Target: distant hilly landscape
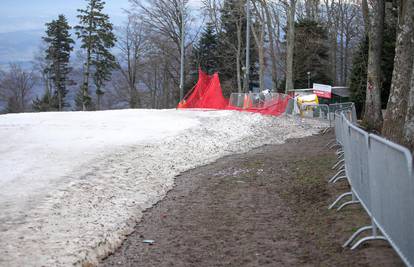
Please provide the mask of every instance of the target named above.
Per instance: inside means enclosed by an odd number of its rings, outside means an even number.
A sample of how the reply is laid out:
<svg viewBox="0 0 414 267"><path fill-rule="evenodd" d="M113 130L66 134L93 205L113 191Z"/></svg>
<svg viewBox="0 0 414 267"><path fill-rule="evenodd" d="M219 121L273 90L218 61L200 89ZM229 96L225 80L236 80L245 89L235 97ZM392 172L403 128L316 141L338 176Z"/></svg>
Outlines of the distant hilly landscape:
<svg viewBox="0 0 414 267"><path fill-rule="evenodd" d="M22 30L24 31L19 31L3 33L0 33L0 66L6 67L10 62L19 63L25 67L29 67L32 60L35 54L38 50L43 32L42 30Z"/></svg>
<svg viewBox="0 0 414 267"><path fill-rule="evenodd" d="M75 26L78 22L77 15L77 9L86 7L86 2L83 0L52 0L34 1L12 0L0 0L0 68L6 68L10 62L21 64L24 67L30 68L34 55L38 51L41 40L45 30L45 23L49 22L54 19L60 14L66 15L71 26ZM117 0L115 1L108 1L106 9L111 18L111 22L115 25L121 25L125 20L126 16L123 10L128 8L129 4L128 0Z"/></svg>

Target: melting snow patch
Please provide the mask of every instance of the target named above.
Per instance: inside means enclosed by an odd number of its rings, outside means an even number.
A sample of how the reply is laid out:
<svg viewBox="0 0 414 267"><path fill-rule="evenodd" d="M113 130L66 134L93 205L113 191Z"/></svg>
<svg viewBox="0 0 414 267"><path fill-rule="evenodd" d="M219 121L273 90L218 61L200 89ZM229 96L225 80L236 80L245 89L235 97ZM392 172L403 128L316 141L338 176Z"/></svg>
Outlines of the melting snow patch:
<svg viewBox="0 0 414 267"><path fill-rule="evenodd" d="M214 161L226 155L245 152L261 145L282 143L289 138L299 138L314 134L325 125L316 121L301 122L291 118L283 117L276 118L255 114L226 111L127 110L123 111L29 114L0 116L0 155L0 168L2 175L0 179L0 266L54 266L81 265L87 262L94 264L114 250L131 231L145 210L164 197L174 184L174 177L182 172Z"/></svg>

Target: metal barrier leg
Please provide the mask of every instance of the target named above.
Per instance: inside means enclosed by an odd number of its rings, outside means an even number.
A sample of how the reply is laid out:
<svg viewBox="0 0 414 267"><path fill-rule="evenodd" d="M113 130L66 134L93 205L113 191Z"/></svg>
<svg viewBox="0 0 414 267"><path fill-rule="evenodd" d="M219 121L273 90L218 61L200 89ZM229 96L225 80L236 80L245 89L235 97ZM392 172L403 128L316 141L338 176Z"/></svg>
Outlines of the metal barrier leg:
<svg viewBox="0 0 414 267"><path fill-rule="evenodd" d="M343 161L345 160L340 156L338 157L336 162L332 168L332 170L336 169L337 168L339 164L344 163Z"/></svg>
<svg viewBox="0 0 414 267"><path fill-rule="evenodd" d="M351 247L351 250L354 250L358 248L359 246L368 241L375 240L382 240L387 241L386 237L384 236L368 236L370 237L366 237L359 240L356 244Z"/></svg>
<svg viewBox="0 0 414 267"><path fill-rule="evenodd" d="M332 170L335 170L340 164L345 162L345 159L341 159L343 160L339 160L332 168Z"/></svg>
<svg viewBox="0 0 414 267"><path fill-rule="evenodd" d="M370 226L364 226L360 228L354 233L352 235L343 245L344 248L348 247L360 234L364 232L372 229L373 228L372 225L368 225Z"/></svg>
<svg viewBox="0 0 414 267"><path fill-rule="evenodd" d="M325 146L324 148L328 148L329 147L335 142L336 142L336 139L332 139L334 140L329 141Z"/></svg>
<svg viewBox="0 0 414 267"><path fill-rule="evenodd" d="M346 202L342 204L342 205L337 208L337 210L338 212L344 208L345 207L349 205L356 204L360 203L360 202L357 198L353 192L352 190L351 192L352 197L351 201Z"/></svg>
<svg viewBox="0 0 414 267"><path fill-rule="evenodd" d="M339 170L333 177L329 179L329 183L330 183L336 179L339 175L345 172L345 170L343 169L341 170Z"/></svg>
<svg viewBox="0 0 414 267"><path fill-rule="evenodd" d="M336 155L341 155L345 152L341 149L338 149L337 153L336 151Z"/></svg>
<svg viewBox="0 0 414 267"><path fill-rule="evenodd" d="M344 198L347 196L352 195L352 192L347 192L345 193L344 193L337 198L328 208L329 209L331 209L337 205L337 203L338 203Z"/></svg>
<svg viewBox="0 0 414 267"><path fill-rule="evenodd" d="M325 129L322 133L324 135L330 131L331 129L331 127L329 127Z"/></svg>
<svg viewBox="0 0 414 267"><path fill-rule="evenodd" d="M359 246L368 241L375 240L382 240L387 241L386 237L382 235L378 235L378 228L374 221L371 222L373 223L369 226L362 227L356 232L352 235L350 239L348 239L346 243L342 246L345 247L346 247L350 245L357 236L363 232L368 230L372 230L372 235L361 239L357 242L351 247L351 250L354 250L358 248Z"/></svg>
<svg viewBox="0 0 414 267"><path fill-rule="evenodd" d="M333 182L332 180L332 184L334 184L340 180L348 178L347 176L339 176L341 177L337 177Z"/></svg>
<svg viewBox="0 0 414 267"><path fill-rule="evenodd" d="M332 149L336 147L336 146L340 146L340 144L336 143L335 143L328 148L331 149Z"/></svg>
<svg viewBox="0 0 414 267"><path fill-rule="evenodd" d="M337 209L338 212L341 210L345 207L349 205L355 204L359 204L361 202L358 200L352 200L344 203L339 207Z"/></svg>

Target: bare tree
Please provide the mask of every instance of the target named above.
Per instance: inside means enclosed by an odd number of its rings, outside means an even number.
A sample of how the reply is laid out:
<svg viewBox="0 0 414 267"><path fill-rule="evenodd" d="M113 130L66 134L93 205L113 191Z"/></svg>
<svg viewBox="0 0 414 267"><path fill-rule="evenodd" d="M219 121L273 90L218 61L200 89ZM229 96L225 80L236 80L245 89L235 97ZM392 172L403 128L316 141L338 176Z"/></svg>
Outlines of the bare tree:
<svg viewBox="0 0 414 267"><path fill-rule="evenodd" d="M206 11L209 22L213 24L215 28L216 33L220 35L222 32L222 27L220 15L220 11L222 8L222 0L202 0L202 4L205 11Z"/></svg>
<svg viewBox="0 0 414 267"><path fill-rule="evenodd" d="M265 90L264 80L265 72L265 43L264 45L266 30L266 19L265 10L263 6L262 1L259 2L253 1L254 10L255 12L255 16L256 20L251 27L251 32L252 31L259 57L259 85L261 91Z"/></svg>
<svg viewBox="0 0 414 267"><path fill-rule="evenodd" d="M285 5L280 1L275 2L271 3L270 8L271 15L273 19L273 25L275 40L275 56L274 62L272 58L272 60L275 64L276 72L276 81L280 75L286 77L286 60L277 60L277 58L281 59L284 52L281 44L282 42L281 37L283 30L284 25L282 25L281 21L287 21L287 15L285 11ZM280 92L284 92L286 88L279 88Z"/></svg>
<svg viewBox="0 0 414 267"><path fill-rule="evenodd" d="M361 32L363 32L363 27L359 26L362 24L361 17L362 15L360 6L357 5L355 1L346 1L343 10L343 18L342 23L344 38L345 40L341 48L343 52L341 53L343 58L341 68L341 79L342 85L346 85L348 81L349 64L352 56L351 47L354 47L355 40L359 40L362 36L361 37Z"/></svg>
<svg viewBox="0 0 414 267"><path fill-rule="evenodd" d="M202 0L203 8L206 12L207 18L212 25L214 25L216 33L220 38L220 44L225 47L229 48L230 50L220 51L219 55L222 60L230 63L220 67L227 74L234 72L236 77L228 81L223 81L223 89L225 92L236 87L239 93L242 92L242 70L244 67L243 55L244 51L244 39L243 32L245 29L245 7L246 1L243 0L229 1L225 5L223 0Z"/></svg>
<svg viewBox="0 0 414 267"><path fill-rule="evenodd" d="M135 15L142 21L145 31L148 35L149 42L154 49L157 49L157 57L161 57L164 62L164 66L163 70L166 78L170 81L164 83L168 89L164 88L163 93L165 99L165 107L177 105L179 97L179 67L181 56L181 51L182 25L181 6L184 5L184 23L187 29L190 22L193 21L193 17L191 16L188 4L188 0L130 0L134 8L131 14ZM191 31L186 31L185 55L197 36L198 31L195 35ZM188 74L188 68L185 68L185 74Z"/></svg>
<svg viewBox="0 0 414 267"><path fill-rule="evenodd" d="M317 21L319 20L320 12L319 13L320 5L320 1L318 0L305 0L304 2L306 13L306 17L311 20Z"/></svg>
<svg viewBox="0 0 414 267"><path fill-rule="evenodd" d="M36 78L33 71L28 72L22 69L21 65L14 64L10 64L8 71L4 73L3 78L0 84L0 99L7 103L7 111L12 113L23 112L28 110L28 104L30 95L36 81Z"/></svg>
<svg viewBox="0 0 414 267"><path fill-rule="evenodd" d="M369 35L369 49L367 74L367 87L365 107L364 121L367 127L379 130L382 126L381 93L381 56L383 39L385 4L384 0L369 1L369 6L367 0L363 0L364 16L368 24L367 26Z"/></svg>
<svg viewBox="0 0 414 267"><path fill-rule="evenodd" d="M274 23L277 23L280 21L277 18L275 22L274 22L272 18L269 5L267 1L261 0L261 4L265 12L267 29L269 40L269 50L271 62L272 85L272 89L276 92L278 85L277 64L277 57L275 49L276 43L278 40L275 41L274 35L275 31Z"/></svg>
<svg viewBox="0 0 414 267"><path fill-rule="evenodd" d="M117 89L124 91L119 95L124 95L126 100L129 104L129 108L139 108L141 104L140 101L140 97L138 89L139 75L140 67L142 63L145 50L147 49L147 40L145 35L142 21L135 18L134 16L130 15L125 26L120 29L118 39L118 47L121 52L118 58L118 68L122 76L124 86L118 86Z"/></svg>
<svg viewBox="0 0 414 267"><path fill-rule="evenodd" d="M328 27L330 43L330 58L331 76L333 83L336 84L337 80L337 70L336 66L337 58L337 29L338 27L336 9L336 1L334 0L324 0L325 9L326 13L326 22L329 27Z"/></svg>
<svg viewBox="0 0 414 267"><path fill-rule="evenodd" d="M42 42L38 49L38 51L34 56L33 63L32 61L34 71L40 79L41 82L44 87L44 96L46 96L49 101L47 102L48 107L51 107L53 103L52 104L53 89L53 85L51 77L51 72L47 71L51 63L46 57L45 54L46 49L47 45L45 42Z"/></svg>
<svg viewBox="0 0 414 267"><path fill-rule="evenodd" d="M287 32L287 38L286 61L286 81L285 92L286 92L291 89L294 89L293 80L293 56L294 52L295 30L295 21L296 5L296 1L298 0L289 0L289 3L286 2L286 10L288 19L287 22Z"/></svg>

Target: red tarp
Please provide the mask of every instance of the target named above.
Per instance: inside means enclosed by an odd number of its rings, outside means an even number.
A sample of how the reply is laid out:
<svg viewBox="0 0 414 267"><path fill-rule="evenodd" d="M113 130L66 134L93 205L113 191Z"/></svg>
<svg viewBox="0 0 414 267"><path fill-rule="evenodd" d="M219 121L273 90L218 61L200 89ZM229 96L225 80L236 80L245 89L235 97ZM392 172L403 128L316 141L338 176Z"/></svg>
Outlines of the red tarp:
<svg viewBox="0 0 414 267"><path fill-rule="evenodd" d="M203 108L208 109L231 110L245 111L259 113L265 115L272 115L276 116L285 112L288 102L291 97L287 96L269 100L261 107L251 107L252 102L249 95L247 93L245 96L243 108L233 106L229 104L229 100L223 97L222 90L219 79L218 72L211 76L208 75L201 70L199 70L199 80L192 90L184 97L184 100L180 102L177 108Z"/></svg>

